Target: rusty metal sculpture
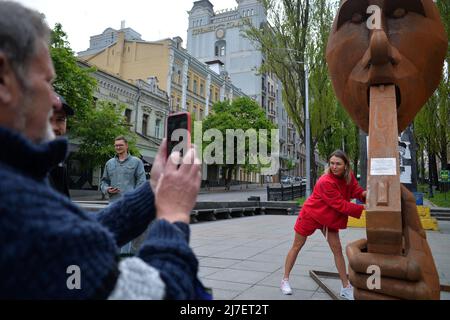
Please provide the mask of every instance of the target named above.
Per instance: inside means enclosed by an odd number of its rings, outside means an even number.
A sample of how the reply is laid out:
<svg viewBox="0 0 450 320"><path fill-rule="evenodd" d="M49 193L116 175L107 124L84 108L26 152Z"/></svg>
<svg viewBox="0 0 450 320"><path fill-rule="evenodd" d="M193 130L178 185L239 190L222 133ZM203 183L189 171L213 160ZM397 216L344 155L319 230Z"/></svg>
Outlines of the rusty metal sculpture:
<svg viewBox="0 0 450 320"><path fill-rule="evenodd" d="M355 299L440 299L439 280L435 264L417 213L414 196L400 184L397 144L398 134L408 126L439 84L448 42L438 11L432 0L342 0L330 34L327 50L327 60L332 81L337 97L360 128L369 134L367 218L367 238L347 245L350 281L355 287ZM368 288L369 266L378 266L381 271L381 286L377 288Z"/></svg>

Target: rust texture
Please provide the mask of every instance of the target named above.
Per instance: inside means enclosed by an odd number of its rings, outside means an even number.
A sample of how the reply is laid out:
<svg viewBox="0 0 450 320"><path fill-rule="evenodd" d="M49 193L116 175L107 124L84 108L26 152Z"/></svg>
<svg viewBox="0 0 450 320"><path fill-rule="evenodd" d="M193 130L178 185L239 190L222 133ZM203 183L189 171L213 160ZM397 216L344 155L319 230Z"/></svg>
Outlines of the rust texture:
<svg viewBox="0 0 450 320"><path fill-rule="evenodd" d="M438 11L432 0L343 0L333 24L328 43L326 55L330 75L336 95L355 123L364 131L369 134L368 157L367 238L349 244L346 249L349 262L349 278L355 289L355 299L440 299L440 290L438 273L418 215L414 196L400 183L397 144L398 133L402 131L410 124L437 87L441 78L448 42ZM373 265L381 271L380 287L372 282ZM380 11L368 11L375 4Z"/></svg>

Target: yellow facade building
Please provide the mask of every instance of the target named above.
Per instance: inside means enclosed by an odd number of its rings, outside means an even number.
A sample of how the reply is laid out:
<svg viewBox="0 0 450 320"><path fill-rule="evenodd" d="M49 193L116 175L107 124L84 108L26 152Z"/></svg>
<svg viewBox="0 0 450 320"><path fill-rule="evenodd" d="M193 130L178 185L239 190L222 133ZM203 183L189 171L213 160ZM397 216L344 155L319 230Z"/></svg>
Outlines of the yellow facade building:
<svg viewBox="0 0 450 320"><path fill-rule="evenodd" d="M179 111L187 111L194 115L196 120L203 119L208 113L214 103L227 99L231 100L244 95L241 90L232 85L226 72L221 71L219 60L216 66L209 66L190 56L182 46L182 39L178 37L153 42L137 40L126 40L124 32L119 32L115 43L93 54L80 54L78 58L105 71L134 84L138 81L157 78L159 87L168 93L170 110L174 112Z"/></svg>

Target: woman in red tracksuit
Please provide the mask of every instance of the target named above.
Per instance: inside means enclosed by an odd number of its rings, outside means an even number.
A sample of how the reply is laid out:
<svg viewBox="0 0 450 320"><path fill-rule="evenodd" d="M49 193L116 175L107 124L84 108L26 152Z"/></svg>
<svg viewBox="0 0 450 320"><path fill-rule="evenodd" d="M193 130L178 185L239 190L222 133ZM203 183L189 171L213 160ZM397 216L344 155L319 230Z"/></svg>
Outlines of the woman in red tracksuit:
<svg viewBox="0 0 450 320"><path fill-rule="evenodd" d="M300 251L306 241L307 237L313 234L315 230L320 229L326 238L333 253L337 270L338 270L342 285L340 296L346 299L353 299L353 289L348 281L345 262L342 252L342 248L339 237L339 229L346 229L349 215L359 219L365 206L349 202L355 198L365 203L366 192L359 185L350 169L350 163L348 157L343 151L338 150L332 153L328 161L328 167L325 173L318 181L314 188L312 195L306 200L298 217L294 228L295 232L295 237L294 242L286 258L284 278L281 283L281 289L284 294L292 294L292 290L288 282L290 273Z"/></svg>

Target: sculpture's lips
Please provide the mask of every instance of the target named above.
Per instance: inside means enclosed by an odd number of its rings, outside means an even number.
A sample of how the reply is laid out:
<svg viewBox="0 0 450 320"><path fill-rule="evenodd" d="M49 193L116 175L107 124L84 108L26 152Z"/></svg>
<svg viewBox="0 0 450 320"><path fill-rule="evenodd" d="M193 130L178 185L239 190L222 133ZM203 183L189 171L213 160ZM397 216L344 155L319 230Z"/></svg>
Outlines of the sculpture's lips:
<svg viewBox="0 0 450 320"><path fill-rule="evenodd" d="M367 87L367 105L370 109L370 87L375 86L379 86L383 85L387 86L390 85L395 85L395 90L396 98L396 105L398 110L401 104L401 91L398 85L396 85L394 84L396 83L375 83L377 84L372 84Z"/></svg>

